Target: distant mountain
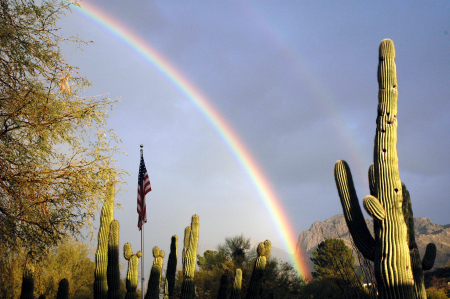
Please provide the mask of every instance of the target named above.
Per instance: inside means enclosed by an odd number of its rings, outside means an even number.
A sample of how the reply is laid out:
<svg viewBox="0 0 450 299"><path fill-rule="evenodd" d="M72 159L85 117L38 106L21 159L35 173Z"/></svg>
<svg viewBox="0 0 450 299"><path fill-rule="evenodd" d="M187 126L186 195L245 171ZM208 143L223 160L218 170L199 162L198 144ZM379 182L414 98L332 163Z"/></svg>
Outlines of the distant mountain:
<svg viewBox="0 0 450 299"><path fill-rule="evenodd" d="M444 225L435 224L431 220L422 217L414 218L416 244L417 243L421 256L423 256L427 244L431 242L436 244L437 248L437 253L435 267L442 267L450 261L450 224ZM348 247L352 249L348 230L343 213L332 217L323 222L314 222L309 230L304 231L299 235L297 244L307 255L306 259L309 261L313 251L317 246L321 242L326 238L342 238ZM373 219L365 219L367 225L373 236ZM312 270L312 261L310 264Z"/></svg>

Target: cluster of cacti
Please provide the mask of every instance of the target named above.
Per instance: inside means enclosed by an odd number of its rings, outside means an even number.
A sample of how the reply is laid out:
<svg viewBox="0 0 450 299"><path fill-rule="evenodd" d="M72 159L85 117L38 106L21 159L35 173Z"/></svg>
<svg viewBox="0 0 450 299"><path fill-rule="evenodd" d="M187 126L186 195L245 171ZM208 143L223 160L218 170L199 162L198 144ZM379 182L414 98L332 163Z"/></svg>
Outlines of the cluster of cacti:
<svg viewBox="0 0 450 299"><path fill-rule="evenodd" d="M108 299L120 299L120 279L119 256L119 224L117 220L113 220L110 225L110 228L108 242L108 258L107 275L108 295Z"/></svg>
<svg viewBox="0 0 450 299"><path fill-rule="evenodd" d="M135 254L132 253L132 249L130 244L126 242L123 249L124 253L124 257L128 262L128 266L126 280L126 288L127 292L125 298L126 299L136 299L137 294L136 293L137 286L138 282L138 275L139 259L143 254L139 251Z"/></svg>
<svg viewBox="0 0 450 299"><path fill-rule="evenodd" d="M239 299L241 298L242 280L242 270L240 269L236 269L235 278L232 290L231 289L231 294L230 299Z"/></svg>
<svg viewBox="0 0 450 299"><path fill-rule="evenodd" d="M257 256L251 278L246 298L249 299L255 298L259 298L261 289L264 272L266 266L267 260L270 256L271 252L271 245L270 241L266 240L267 241L259 243L257 250Z"/></svg>
<svg viewBox="0 0 450 299"><path fill-rule="evenodd" d="M177 266L178 248L178 238L175 234L171 239L170 252L168 260L168 263L166 271L165 286L164 284L165 290L165 294L164 299L174 298L173 297L174 289L175 285L176 271Z"/></svg>
<svg viewBox="0 0 450 299"><path fill-rule="evenodd" d="M186 227L184 235L184 245L182 253L183 277L181 292L181 299L188 299L195 298L195 288L194 275L197 257L197 252L199 233L199 218L197 215L193 215L191 221L191 226Z"/></svg>
<svg viewBox="0 0 450 299"><path fill-rule="evenodd" d="M69 297L69 281L65 278L63 278L59 283L58 291L57 294L56 299L68 299Z"/></svg>
<svg viewBox="0 0 450 299"><path fill-rule="evenodd" d="M434 245L428 245L424 260L420 262L417 246L414 239L414 230L409 195L399 177L397 149L397 99L398 95L394 43L387 39L381 42L379 50L378 81L379 85L377 117L377 124L374 149L374 164L369 169L369 177L370 195L364 198L363 205L366 210L374 219L374 225L375 239L371 236L363 217L355 191L349 167L345 161L338 161L335 166L335 179L347 224L356 246L365 257L374 262L375 274L380 298L426 298L423 283L423 269L428 269L432 267L436 250Z"/></svg>
<svg viewBox="0 0 450 299"><path fill-rule="evenodd" d="M111 222L113 221L114 211L114 183L108 182L106 190L106 197L101 211L100 222L100 226L98 234L98 243L97 250L95 254L95 270L94 293L94 299L108 299L107 269L108 265L108 241Z"/></svg>
<svg viewBox="0 0 450 299"><path fill-rule="evenodd" d="M34 274L35 270L33 261L27 259L27 261L23 273L22 288L21 292L20 299L34 299Z"/></svg>
<svg viewBox="0 0 450 299"><path fill-rule="evenodd" d="M147 293L146 291L145 299L159 299L159 292L161 285L162 268L163 266L164 251L160 250L155 246L152 251L154 259L154 261L150 272L150 276L148 282Z"/></svg>

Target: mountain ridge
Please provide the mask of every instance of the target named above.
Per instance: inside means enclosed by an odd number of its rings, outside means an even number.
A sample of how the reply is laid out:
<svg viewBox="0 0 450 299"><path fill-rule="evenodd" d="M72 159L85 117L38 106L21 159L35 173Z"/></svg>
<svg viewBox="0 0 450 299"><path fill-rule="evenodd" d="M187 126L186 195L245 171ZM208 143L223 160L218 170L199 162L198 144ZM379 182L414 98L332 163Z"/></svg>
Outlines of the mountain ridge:
<svg viewBox="0 0 450 299"><path fill-rule="evenodd" d="M343 239L347 246L353 250L348 229L343 214L337 214L324 221L317 221L312 224L310 229L300 233L297 242L297 248L305 253L305 258L309 263L310 268L313 269L313 265L310 259L314 250L320 242L327 238L339 238ZM446 265L450 260L450 224L442 225L433 223L431 220L423 217L414 218L415 235L417 246L422 257L425 252L425 248L429 242L435 243L437 248L436 262L434 267L441 267ZM365 219L368 228L373 236L373 219ZM356 262L357 260L356 255L354 254Z"/></svg>

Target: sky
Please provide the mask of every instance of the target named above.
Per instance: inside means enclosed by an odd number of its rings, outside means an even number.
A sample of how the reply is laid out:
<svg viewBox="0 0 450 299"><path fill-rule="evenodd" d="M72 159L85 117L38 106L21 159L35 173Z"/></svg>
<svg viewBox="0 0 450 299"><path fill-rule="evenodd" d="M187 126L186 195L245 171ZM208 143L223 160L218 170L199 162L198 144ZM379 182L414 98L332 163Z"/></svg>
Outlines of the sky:
<svg viewBox="0 0 450 299"><path fill-rule="evenodd" d="M144 157L153 190L146 196L148 221L144 227L145 249L145 269L151 270L151 247L157 246L169 253L170 237L176 233L182 246L184 228L190 224L191 215L199 215L200 225L199 249L213 249L226 238L242 234L258 242L269 239L274 247L290 251L287 239L289 234L295 238L316 221L323 221L342 212L333 174L336 160L345 159L350 166L360 202L368 193L367 170L372 161L378 90L377 78L378 46L383 39L390 38L395 43L398 80L398 146L400 177L410 192L415 217L426 217L438 224L449 224L450 164L450 116L450 2L446 1L224 1L192 1L82 0L81 9L75 9L59 22L63 36L75 35L94 43L78 48L66 44L63 49L68 62L79 67L79 73L93 82L87 93L121 100L110 113L108 124L121 139L125 155L117 156L117 166L130 173L115 200L122 207L114 212L120 224L121 247L126 242L131 243L134 252L140 249L140 233L137 228L136 195L140 144L144 144ZM133 36L142 46L164 57L165 64L160 68L123 37ZM108 15L109 27L88 13L94 10L104 18ZM212 116L198 103L199 98L217 114ZM192 87L195 96L186 93L186 86ZM117 33L117 27L126 30L121 38Z"/></svg>

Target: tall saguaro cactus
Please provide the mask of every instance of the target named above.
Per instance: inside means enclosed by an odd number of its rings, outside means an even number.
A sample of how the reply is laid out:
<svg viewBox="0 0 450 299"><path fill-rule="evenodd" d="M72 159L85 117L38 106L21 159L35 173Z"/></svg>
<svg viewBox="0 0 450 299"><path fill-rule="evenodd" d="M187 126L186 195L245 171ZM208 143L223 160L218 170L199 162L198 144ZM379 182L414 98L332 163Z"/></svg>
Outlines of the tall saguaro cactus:
<svg viewBox="0 0 450 299"><path fill-rule="evenodd" d="M165 294L164 299L174 298L173 297L174 289L175 285L176 273L177 264L178 250L178 238L175 234L171 239L170 252L168 260L168 263L166 271L166 278L164 288L165 286Z"/></svg>
<svg viewBox="0 0 450 299"><path fill-rule="evenodd" d="M271 252L271 244L269 240L265 240L267 241L259 243L257 250L257 257L252 274L250 281L248 290L246 298L249 299L260 298L260 293L264 272L266 266L267 260L270 256Z"/></svg>
<svg viewBox="0 0 450 299"><path fill-rule="evenodd" d="M165 253L156 246L152 250L154 261L150 272L150 276L148 282L147 291L144 299L159 299L159 292L161 285L161 278L162 274L163 260Z"/></svg>
<svg viewBox="0 0 450 299"><path fill-rule="evenodd" d="M94 299L108 299L107 269L108 265L108 242L110 225L113 220L114 212L114 182L108 182L106 189L106 197L101 211L100 222L100 226L98 234L98 243L97 250L95 254L95 270L94 293Z"/></svg>
<svg viewBox="0 0 450 299"><path fill-rule="evenodd" d="M190 299L195 298L195 288L194 275L197 256L197 252L199 233L199 218L197 215L193 215L191 221L191 226L185 227L184 241L184 245L182 254L183 274L183 279L181 291L181 299Z"/></svg>
<svg viewBox="0 0 450 299"><path fill-rule="evenodd" d="M125 243L123 249L124 253L124 257L128 262L128 266L126 280L126 288L127 292L125 298L126 299L136 299L137 294L136 292L138 281L138 277L139 275L138 270L139 264L139 259L142 255L141 251L139 251L135 254L132 253L132 249L130 243Z"/></svg>
<svg viewBox="0 0 450 299"><path fill-rule="evenodd" d="M356 246L366 258L374 262L376 279L380 298L426 298L423 286L422 269L431 268L434 262L435 246L429 245L422 263L417 261L418 255L417 247L411 236L414 236L414 228L411 224L412 214L409 199L409 194L405 197L407 191L400 179L398 167L397 142L397 101L398 95L394 45L391 40L386 39L381 42L379 49L378 81L379 87L375 142L374 149L374 163L369 169L369 177L370 195L366 196L363 201L364 208L374 219L374 225L375 239L371 236L364 220L355 191L349 167L345 161L337 161L335 167L335 179L347 224Z"/></svg>

